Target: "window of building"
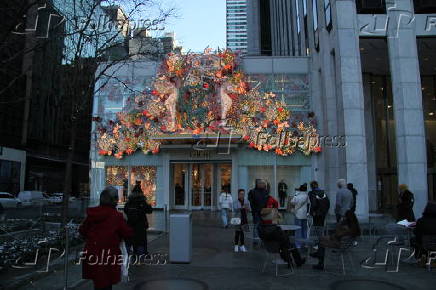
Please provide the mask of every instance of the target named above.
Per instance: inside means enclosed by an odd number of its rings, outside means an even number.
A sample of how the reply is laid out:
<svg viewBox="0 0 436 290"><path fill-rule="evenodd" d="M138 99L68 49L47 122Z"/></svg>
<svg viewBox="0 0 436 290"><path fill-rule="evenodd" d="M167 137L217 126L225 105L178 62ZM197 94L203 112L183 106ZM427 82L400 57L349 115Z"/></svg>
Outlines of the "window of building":
<svg viewBox="0 0 436 290"><path fill-rule="evenodd" d="M313 22L313 28L315 32L318 28L318 11L317 0L312 0L312 4L313 16L312 14Z"/></svg>
<svg viewBox="0 0 436 290"><path fill-rule="evenodd" d="M425 133L426 139L427 163L428 167L427 171L428 175L428 194L430 200L436 200L436 68L436 57L434 53L434 48L436 44L436 37L431 38L418 38L417 41L418 53L420 65L421 82L422 92L422 102L424 119Z"/></svg>
<svg viewBox="0 0 436 290"><path fill-rule="evenodd" d="M330 0L324 0L324 4L325 18L326 29L330 31L332 27L332 22L331 5Z"/></svg>
<svg viewBox="0 0 436 290"><path fill-rule="evenodd" d="M386 5L385 0L356 0L356 5L357 13L360 14L386 14Z"/></svg>
<svg viewBox="0 0 436 290"><path fill-rule="evenodd" d="M138 185L142 191L147 200L147 202L153 206L156 206L156 197L155 193L156 189L156 167L150 166L106 166L106 186L113 186L118 189L119 197L119 202L125 202L135 186Z"/></svg>
<svg viewBox="0 0 436 290"><path fill-rule="evenodd" d="M0 160L0 192L7 192L13 194L17 194L20 190L21 167L21 163L19 162L4 160Z"/></svg>
<svg viewBox="0 0 436 290"><path fill-rule="evenodd" d="M415 13L422 14L432 14L436 13L436 1L432 0L414 0L413 3L414 3L414 7Z"/></svg>

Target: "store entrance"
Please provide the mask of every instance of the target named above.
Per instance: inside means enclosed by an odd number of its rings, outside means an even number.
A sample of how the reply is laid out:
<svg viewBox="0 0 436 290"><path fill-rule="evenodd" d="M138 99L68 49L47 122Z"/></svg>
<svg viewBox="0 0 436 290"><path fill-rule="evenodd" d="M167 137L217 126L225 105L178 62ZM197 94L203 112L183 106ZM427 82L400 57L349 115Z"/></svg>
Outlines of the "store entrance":
<svg viewBox="0 0 436 290"><path fill-rule="evenodd" d="M195 210L198 209L216 209L219 194L224 190L230 192L232 169L231 163L202 163L198 162L196 163L172 163L171 166L171 186L170 191L172 202L172 208L177 209Z"/></svg>

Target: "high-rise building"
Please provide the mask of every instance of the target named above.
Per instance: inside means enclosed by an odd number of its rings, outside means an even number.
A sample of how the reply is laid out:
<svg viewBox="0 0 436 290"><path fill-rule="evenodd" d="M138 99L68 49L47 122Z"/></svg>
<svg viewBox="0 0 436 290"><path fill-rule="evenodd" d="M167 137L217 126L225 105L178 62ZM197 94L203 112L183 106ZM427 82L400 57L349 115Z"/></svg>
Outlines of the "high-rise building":
<svg viewBox="0 0 436 290"><path fill-rule="evenodd" d="M394 214L398 199L398 184L408 184L415 197L414 209L416 217L422 214L427 201L436 199L436 57L432 51L436 45L436 29L431 20L436 11L436 1L424 0L403 1L398 0L254 0L247 3L248 41L248 57L272 59L276 71L283 69L283 59L288 59L295 68L304 59L308 60L309 87L312 109L319 121L319 133L324 136L323 153L313 159L313 179L317 180L334 199L337 178L345 178L359 190L356 213L366 217L371 210ZM331 148L329 140L340 138L347 140L344 145Z"/></svg>
<svg viewBox="0 0 436 290"><path fill-rule="evenodd" d="M234 51L239 51L243 53L247 52L247 0L226 0L226 47Z"/></svg>

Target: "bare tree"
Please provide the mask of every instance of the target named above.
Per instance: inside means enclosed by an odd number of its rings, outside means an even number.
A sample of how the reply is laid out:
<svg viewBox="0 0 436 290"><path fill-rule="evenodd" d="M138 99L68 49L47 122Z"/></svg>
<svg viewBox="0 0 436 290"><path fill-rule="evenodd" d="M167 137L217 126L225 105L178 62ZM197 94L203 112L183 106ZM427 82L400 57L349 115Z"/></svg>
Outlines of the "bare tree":
<svg viewBox="0 0 436 290"><path fill-rule="evenodd" d="M9 80L9 83L0 88L1 104L7 104L11 102L24 101L24 113L22 131L22 145L26 147L28 134L31 129L46 130L47 138L60 138L55 136L61 125L65 131L63 143L67 145L65 168L63 214L63 222L66 222L68 215L68 203L72 188L73 164L77 142L77 134L84 120L90 120L90 111L93 95L105 85L94 87L100 78L108 79L112 76L107 73L111 68L132 58L125 45L131 34L132 29L139 28L146 30L160 29L168 18L174 15L176 9L169 7L162 7L161 1L143 0L28 0L26 5L20 6L15 11L17 22L9 24L8 31L1 35L0 52L5 49L7 41L21 36L26 38L25 45L16 51L11 51L0 60L2 65L21 57L24 61L22 73ZM49 81L44 82L48 88L37 88L47 91L53 91L55 95L45 94L47 115L41 114L41 118L45 118L47 127L41 128L33 128L29 121L32 99L37 94L32 76L35 76L33 61L35 54L44 59L40 69L49 75ZM26 76L26 94L22 100L3 98L2 94L23 76ZM135 53L150 53L143 50ZM45 64L53 64L49 69ZM112 69L110 74L116 73Z"/></svg>

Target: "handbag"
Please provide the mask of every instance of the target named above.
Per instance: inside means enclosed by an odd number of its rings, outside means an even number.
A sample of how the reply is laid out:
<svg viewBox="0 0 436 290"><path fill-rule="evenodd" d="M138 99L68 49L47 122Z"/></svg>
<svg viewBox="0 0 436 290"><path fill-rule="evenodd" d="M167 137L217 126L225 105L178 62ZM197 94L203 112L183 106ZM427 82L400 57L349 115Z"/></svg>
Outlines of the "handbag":
<svg viewBox="0 0 436 290"><path fill-rule="evenodd" d="M241 223L241 219L239 218L231 218L230 223L230 224L235 226L236 225L240 225Z"/></svg>

